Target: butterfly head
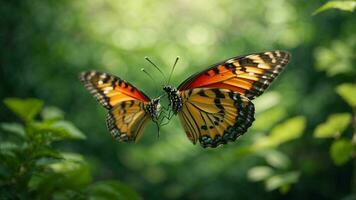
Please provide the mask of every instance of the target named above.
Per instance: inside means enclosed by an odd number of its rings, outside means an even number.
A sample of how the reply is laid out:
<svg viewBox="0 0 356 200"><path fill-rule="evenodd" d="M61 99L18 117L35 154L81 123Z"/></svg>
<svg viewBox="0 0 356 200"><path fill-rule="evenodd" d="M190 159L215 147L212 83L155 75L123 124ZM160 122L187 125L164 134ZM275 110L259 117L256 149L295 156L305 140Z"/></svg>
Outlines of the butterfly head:
<svg viewBox="0 0 356 200"><path fill-rule="evenodd" d="M179 95L179 91L175 88L169 85L165 85L167 86L164 86L163 90L167 93L169 101L169 105L171 108L174 114L175 114L181 109L182 105L182 100L180 96Z"/></svg>

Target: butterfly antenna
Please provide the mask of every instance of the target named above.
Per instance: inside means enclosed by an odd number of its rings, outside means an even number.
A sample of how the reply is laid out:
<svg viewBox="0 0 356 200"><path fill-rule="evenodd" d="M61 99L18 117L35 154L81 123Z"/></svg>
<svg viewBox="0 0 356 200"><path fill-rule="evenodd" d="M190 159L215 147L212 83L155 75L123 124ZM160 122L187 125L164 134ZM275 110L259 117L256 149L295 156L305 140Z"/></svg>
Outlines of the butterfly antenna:
<svg viewBox="0 0 356 200"><path fill-rule="evenodd" d="M154 85L157 85L157 83L153 77L152 77L150 73L149 73L143 68L141 68L142 73L143 72L153 81ZM156 90L156 93L158 93L158 90Z"/></svg>
<svg viewBox="0 0 356 200"><path fill-rule="evenodd" d="M157 65L155 65L146 55L145 59L155 67L162 75L165 79L166 79L166 78L165 74L161 71Z"/></svg>
<svg viewBox="0 0 356 200"><path fill-rule="evenodd" d="M175 61L169 76L169 78L167 82L167 85L170 83L171 77L175 68L177 63L179 59L179 57L178 55Z"/></svg>

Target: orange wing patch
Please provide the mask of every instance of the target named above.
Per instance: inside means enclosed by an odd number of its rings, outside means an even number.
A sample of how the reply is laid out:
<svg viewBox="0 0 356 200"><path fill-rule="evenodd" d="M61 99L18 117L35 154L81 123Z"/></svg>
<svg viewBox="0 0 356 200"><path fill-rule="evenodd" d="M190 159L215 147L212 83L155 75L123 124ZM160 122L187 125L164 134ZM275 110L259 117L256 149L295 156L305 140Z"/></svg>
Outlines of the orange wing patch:
<svg viewBox="0 0 356 200"><path fill-rule="evenodd" d="M214 65L207 70L192 76L182 83L178 88L181 91L197 88L221 88L233 90L251 99L253 99L262 94L283 69L288 62L291 55L287 52L281 51L273 51L269 52L257 53L229 59L221 63Z"/></svg>
<svg viewBox="0 0 356 200"><path fill-rule="evenodd" d="M80 79L84 84L85 86L93 95L105 108L110 109L121 102L131 100L140 100L145 102L149 102L150 100L145 94L141 92L132 85L121 79L115 76L106 73L102 73L94 71L89 72L84 72L80 75Z"/></svg>

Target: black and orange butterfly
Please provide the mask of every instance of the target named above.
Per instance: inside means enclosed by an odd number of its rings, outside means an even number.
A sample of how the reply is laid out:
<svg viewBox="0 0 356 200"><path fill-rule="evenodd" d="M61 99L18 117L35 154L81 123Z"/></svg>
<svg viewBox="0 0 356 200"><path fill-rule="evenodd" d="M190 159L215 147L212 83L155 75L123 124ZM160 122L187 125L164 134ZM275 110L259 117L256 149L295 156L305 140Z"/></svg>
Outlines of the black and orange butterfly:
<svg viewBox="0 0 356 200"><path fill-rule="evenodd" d="M80 80L90 92L100 103L102 105L109 110L106 120L107 126L111 134L116 140L125 142L138 141L142 135L143 129L144 127L150 119L158 125L160 98L151 99L141 91L140 91L128 82L110 74L93 71L85 72L80 74Z"/></svg>
<svg viewBox="0 0 356 200"><path fill-rule="evenodd" d="M251 125L254 120L254 104L250 101L262 94L276 77L278 76L290 59L290 54L286 51L273 51L257 53L232 58L216 64L201 72L193 75L187 79L176 88L168 85L163 88L168 96L170 108L174 115L178 115L188 137L195 145L198 140L203 147L216 147L229 141L235 141L240 135L244 134ZM171 118L172 114L166 118Z"/></svg>

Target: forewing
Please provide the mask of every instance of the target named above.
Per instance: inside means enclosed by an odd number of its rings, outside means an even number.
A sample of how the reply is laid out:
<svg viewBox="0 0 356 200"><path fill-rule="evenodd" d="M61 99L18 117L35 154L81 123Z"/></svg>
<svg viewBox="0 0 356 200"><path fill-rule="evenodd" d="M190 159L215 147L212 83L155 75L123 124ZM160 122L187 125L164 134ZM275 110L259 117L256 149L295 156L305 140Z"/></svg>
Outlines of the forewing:
<svg viewBox="0 0 356 200"><path fill-rule="evenodd" d="M215 147L221 144L225 144L229 141L234 141L239 136L245 133L254 120L254 106L250 100L236 92L227 89L207 88L195 88L197 89L187 90L180 92L183 104L182 108L178 114L188 137L194 144L199 141L203 147Z"/></svg>
<svg viewBox="0 0 356 200"><path fill-rule="evenodd" d="M265 90L284 68L284 67L288 62L290 58L290 53L283 51L270 51L268 52L256 53L229 59L214 65L206 70L190 77L179 86L177 90L182 91L197 88L216 88L227 89L238 92L251 100L262 94Z"/></svg>
<svg viewBox="0 0 356 200"><path fill-rule="evenodd" d="M150 119L150 115L146 113L144 108L146 104L141 101L135 100L125 101L121 102L111 109L107 115L107 126L111 134L116 140L125 142L136 141L140 139L144 127Z"/></svg>
<svg viewBox="0 0 356 200"><path fill-rule="evenodd" d="M140 100L144 102L149 102L150 100L145 94L137 89L132 85L125 81L115 76L110 74L93 71L85 72L80 74L80 80L90 92L105 108L110 109L121 102L132 100Z"/></svg>

